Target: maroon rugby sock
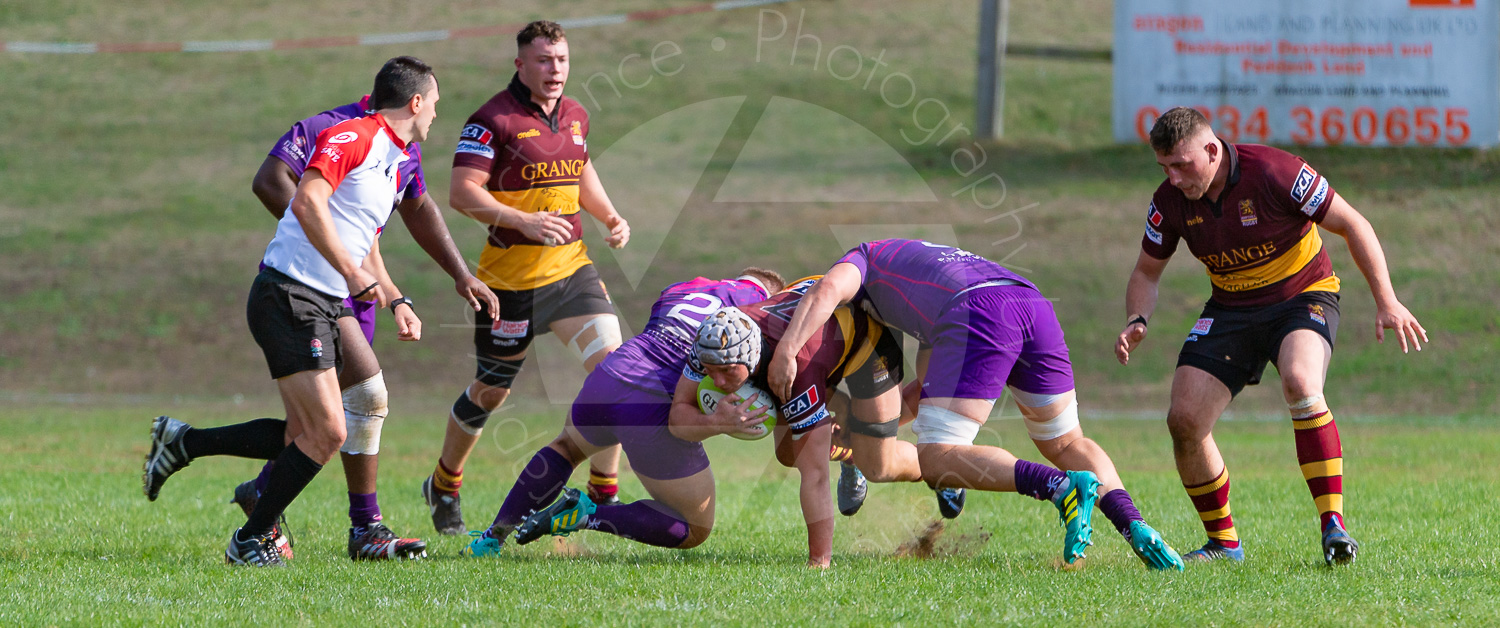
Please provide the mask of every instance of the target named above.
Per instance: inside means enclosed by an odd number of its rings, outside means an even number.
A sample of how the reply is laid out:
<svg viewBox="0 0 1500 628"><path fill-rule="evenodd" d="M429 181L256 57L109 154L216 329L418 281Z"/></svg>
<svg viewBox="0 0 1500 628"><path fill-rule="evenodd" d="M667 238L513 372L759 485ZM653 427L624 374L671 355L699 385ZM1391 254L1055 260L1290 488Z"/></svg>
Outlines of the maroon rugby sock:
<svg viewBox="0 0 1500 628"><path fill-rule="evenodd" d="M588 529L604 532L642 543L659 547L672 548L680 546L688 538L689 526L678 514L656 500L642 500L615 506L600 506L585 525Z"/></svg>
<svg viewBox="0 0 1500 628"><path fill-rule="evenodd" d="M550 504L558 498L575 466L565 457L549 446L538 451L520 474L515 484L508 494L495 518L491 529L500 532L507 532L522 523L531 512Z"/></svg>

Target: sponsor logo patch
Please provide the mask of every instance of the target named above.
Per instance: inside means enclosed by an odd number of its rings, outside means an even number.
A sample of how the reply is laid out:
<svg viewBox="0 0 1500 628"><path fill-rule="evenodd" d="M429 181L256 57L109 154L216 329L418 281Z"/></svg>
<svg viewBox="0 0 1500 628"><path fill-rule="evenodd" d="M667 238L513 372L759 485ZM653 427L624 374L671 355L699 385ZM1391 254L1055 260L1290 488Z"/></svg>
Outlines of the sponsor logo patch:
<svg viewBox="0 0 1500 628"><path fill-rule="evenodd" d="M359 138L357 133L350 131L345 132L341 132L331 137L326 141L330 144L341 144L351 142Z"/></svg>
<svg viewBox="0 0 1500 628"><path fill-rule="evenodd" d="M1244 199L1239 203L1240 217L1243 226L1249 227L1258 224L1258 219L1255 213L1252 199Z"/></svg>
<svg viewBox="0 0 1500 628"><path fill-rule="evenodd" d="M529 328L529 320L515 321L499 320L495 320L492 324L491 332L492 336L503 338L521 338L525 337Z"/></svg>
<svg viewBox="0 0 1500 628"><path fill-rule="evenodd" d="M1148 225L1145 230L1146 235L1150 240L1156 244L1161 245L1163 244L1163 237L1162 233Z"/></svg>
<svg viewBox="0 0 1500 628"><path fill-rule="evenodd" d="M484 144L489 144L493 137L493 133L483 126L478 124L467 124L461 131L460 140L472 140Z"/></svg>
<svg viewBox="0 0 1500 628"><path fill-rule="evenodd" d="M1191 333L1197 335L1204 335L1208 334L1214 321L1212 318L1201 318L1197 320L1192 328Z"/></svg>
<svg viewBox="0 0 1500 628"><path fill-rule="evenodd" d="M1158 211L1153 202L1149 207L1148 216L1148 223L1154 227L1160 227L1163 220L1163 215Z"/></svg>
<svg viewBox="0 0 1500 628"><path fill-rule="evenodd" d="M584 145L584 139L582 133L580 121L575 120L571 124L572 140L575 145Z"/></svg>
<svg viewBox="0 0 1500 628"><path fill-rule="evenodd" d="M1192 226L1200 224L1204 222L1204 218L1201 216L1194 216L1186 220L1186 226Z"/></svg>
<svg viewBox="0 0 1500 628"><path fill-rule="evenodd" d="M1194 342L1198 340L1199 340L1199 336L1195 335L1190 335L1186 338L1186 342Z"/></svg>
<svg viewBox="0 0 1500 628"><path fill-rule="evenodd" d="M1326 319L1324 313L1324 308L1320 305L1314 304L1308 306L1309 313L1311 320L1325 326L1327 325Z"/></svg>
<svg viewBox="0 0 1500 628"><path fill-rule="evenodd" d="M1294 201L1300 203L1304 201L1308 193L1312 188L1318 177L1317 173L1307 164L1303 164L1291 188L1290 194Z"/></svg>
<svg viewBox="0 0 1500 628"><path fill-rule="evenodd" d="M807 412L813 408L821 405L821 400L819 397L816 386L812 386L799 395L782 406L781 411L784 416L790 417Z"/></svg>
<svg viewBox="0 0 1500 628"><path fill-rule="evenodd" d="M1302 212L1309 217L1315 214L1326 198L1329 188L1329 186L1326 179L1321 179L1315 190L1309 197L1307 201L1301 209Z"/></svg>
<svg viewBox="0 0 1500 628"><path fill-rule="evenodd" d="M516 135L516 139L523 139L532 137L536 137L540 135L540 131L537 129L530 129L530 130L521 132Z"/></svg>
<svg viewBox="0 0 1500 628"><path fill-rule="evenodd" d="M830 411L826 407L820 407L816 412L802 420L790 423L788 427L793 430L798 430L805 429L818 423L826 419L830 416Z"/></svg>
<svg viewBox="0 0 1500 628"><path fill-rule="evenodd" d="M310 341L310 348L312 357L317 358L321 358L323 354L323 348L320 339L315 338Z"/></svg>
<svg viewBox="0 0 1500 628"><path fill-rule="evenodd" d="M342 151L336 147L331 145L328 145L321 149L320 153L328 156L331 162L337 163L343 155Z"/></svg>
<svg viewBox="0 0 1500 628"><path fill-rule="evenodd" d="M494 150L487 144L472 140L461 140L457 146L455 152L461 154L475 154L486 158L493 159L495 154Z"/></svg>

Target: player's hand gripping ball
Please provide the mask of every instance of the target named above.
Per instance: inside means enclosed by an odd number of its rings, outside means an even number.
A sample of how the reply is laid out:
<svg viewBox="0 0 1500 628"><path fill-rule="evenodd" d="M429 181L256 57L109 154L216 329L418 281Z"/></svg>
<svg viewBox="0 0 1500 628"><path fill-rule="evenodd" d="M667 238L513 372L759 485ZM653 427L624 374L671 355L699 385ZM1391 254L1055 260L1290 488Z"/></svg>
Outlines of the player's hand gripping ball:
<svg viewBox="0 0 1500 628"><path fill-rule="evenodd" d="M746 381L734 394L737 398L736 403L758 393L759 395L750 407L751 412L760 412L766 417L764 423L755 427L759 428L749 433L737 431L728 433L730 436L743 440L758 440L768 435L779 416L771 395ZM718 388L709 377L704 377L700 382L697 391L697 399L700 410L705 414L713 414L726 393Z"/></svg>

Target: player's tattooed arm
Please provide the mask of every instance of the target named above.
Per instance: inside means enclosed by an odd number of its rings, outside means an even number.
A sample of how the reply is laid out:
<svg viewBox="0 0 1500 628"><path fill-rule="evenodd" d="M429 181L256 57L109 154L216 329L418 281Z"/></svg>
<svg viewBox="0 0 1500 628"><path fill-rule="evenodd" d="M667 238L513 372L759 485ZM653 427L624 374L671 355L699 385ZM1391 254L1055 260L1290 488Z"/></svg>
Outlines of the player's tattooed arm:
<svg viewBox="0 0 1500 628"><path fill-rule="evenodd" d="M1420 351L1422 342L1429 342L1425 330L1411 313L1398 299L1393 289L1383 250L1371 224L1341 196L1335 193L1329 209L1320 226L1345 239L1351 256L1369 284L1377 307L1376 336L1378 341L1383 342L1386 329L1395 330L1403 353L1409 351L1409 344Z"/></svg>
<svg viewBox="0 0 1500 628"><path fill-rule="evenodd" d="M1123 365L1128 364L1130 354L1146 337L1147 327L1143 320L1149 320L1157 303L1160 278L1168 262L1168 259L1158 259L1142 251L1128 281L1126 296L1126 306L1128 322L1119 335L1114 349L1118 361Z"/></svg>
<svg viewBox="0 0 1500 628"><path fill-rule="evenodd" d="M487 171L457 165L454 169L450 185L450 203L455 210L483 224L509 228L520 232L528 238L538 242L566 242L572 234L571 225L564 219L550 212L536 212L528 213L506 205L495 199L485 187L490 175Z"/></svg>
<svg viewBox="0 0 1500 628"><path fill-rule="evenodd" d="M792 386L797 374L796 356L812 336L826 323L838 306L848 302L856 295L862 282L862 276L858 268L849 263L837 263L810 288L799 302L791 320L769 363L767 374L770 391L784 400L792 397Z"/></svg>

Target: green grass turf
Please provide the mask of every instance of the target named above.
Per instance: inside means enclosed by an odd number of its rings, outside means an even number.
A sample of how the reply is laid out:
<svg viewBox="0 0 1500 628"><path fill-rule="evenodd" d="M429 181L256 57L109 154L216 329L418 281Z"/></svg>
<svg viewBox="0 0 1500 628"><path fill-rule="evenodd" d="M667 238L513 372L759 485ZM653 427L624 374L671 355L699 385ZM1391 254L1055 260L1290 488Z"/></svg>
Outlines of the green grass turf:
<svg viewBox="0 0 1500 628"><path fill-rule="evenodd" d="M1096 545L1082 570L1059 570L1061 531L1051 506L1013 495L972 494L966 512L939 537L935 559L896 558L893 553L937 516L931 494L917 485L875 485L861 514L838 522L833 569L808 571L794 476L771 462L768 442L708 441L719 484L719 525L706 544L690 552L649 548L597 533L580 532L560 546L546 540L482 562L457 558L464 539L433 537L417 489L441 442L440 403L397 403L385 436L381 484L385 518L398 532L428 538L431 557L421 562L355 564L344 555L345 503L338 465L333 463L288 512L298 543L291 568L265 571L221 565L225 540L243 516L226 501L234 484L254 476L258 463L235 459L202 459L172 478L155 504L141 496L139 478L150 415L165 410L204 426L275 413L273 406L160 402L120 407L13 405L0 412L7 433L0 450L0 624L514 624L782 624L1253 625L1493 625L1500 621L1495 574L1500 554L1488 541L1500 477L1489 459L1500 430L1490 421L1343 421L1349 522L1363 549L1356 565L1330 571L1320 560L1312 503L1296 470L1290 429L1284 422L1228 421L1216 432L1234 477L1233 507L1250 558L1243 565L1198 565L1183 573L1148 573L1097 511ZM1203 534L1173 471L1164 427L1154 420L1087 420L1086 428L1113 456L1144 515L1181 551L1197 545ZM555 433L555 409L539 408L486 435L467 471L464 505L471 528L487 523L527 456ZM981 438L1037 459L1017 420L998 420ZM631 500L644 494L629 472L622 474L622 495Z"/></svg>

